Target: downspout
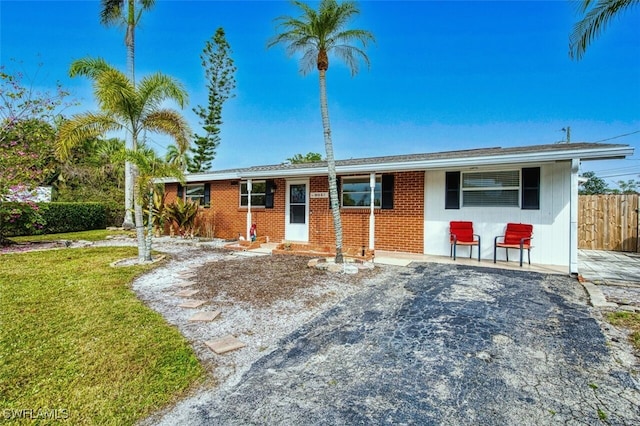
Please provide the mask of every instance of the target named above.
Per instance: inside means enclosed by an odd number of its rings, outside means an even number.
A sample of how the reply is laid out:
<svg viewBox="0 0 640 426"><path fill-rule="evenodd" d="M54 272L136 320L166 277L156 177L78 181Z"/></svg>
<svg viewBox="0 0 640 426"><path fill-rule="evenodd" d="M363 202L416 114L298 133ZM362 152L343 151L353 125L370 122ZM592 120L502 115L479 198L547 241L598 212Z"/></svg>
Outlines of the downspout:
<svg viewBox="0 0 640 426"><path fill-rule="evenodd" d="M370 208L369 231L369 249L373 251L374 250L375 230L375 219L374 210L376 177L375 173L370 173L370 192L371 190L370 199Z"/></svg>
<svg viewBox="0 0 640 426"><path fill-rule="evenodd" d="M252 190L252 180L248 178L247 183L247 194L248 192L247 211L246 234L246 239L250 241L250 229L252 222L251 206Z"/></svg>
<svg viewBox="0 0 640 426"><path fill-rule="evenodd" d="M572 159L571 164L570 193L570 239L569 254L570 260L569 271L572 276L578 276L578 175L580 160L578 159Z"/></svg>

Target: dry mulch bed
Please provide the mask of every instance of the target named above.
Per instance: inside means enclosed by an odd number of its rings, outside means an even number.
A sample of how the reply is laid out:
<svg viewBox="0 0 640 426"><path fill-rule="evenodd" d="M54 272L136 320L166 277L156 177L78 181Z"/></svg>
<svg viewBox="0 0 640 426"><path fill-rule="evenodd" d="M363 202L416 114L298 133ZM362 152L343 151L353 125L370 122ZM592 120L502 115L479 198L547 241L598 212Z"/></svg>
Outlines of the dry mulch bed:
<svg viewBox="0 0 640 426"><path fill-rule="evenodd" d="M255 306L264 307L269 306L279 301L289 299L298 291L320 285L329 280L347 285L357 285L377 273L376 269L369 271L363 271L353 275L331 273L308 267L309 257L286 255L272 255L270 256L244 257L240 258L208 263L195 270L196 276L193 280L197 283L190 288L201 290L197 297L205 299L223 298L233 300L237 302L246 302Z"/></svg>
<svg viewBox="0 0 640 426"><path fill-rule="evenodd" d="M37 250L45 250L57 248L65 247L65 245L58 242L50 241L44 242L39 242L17 243L11 242L5 245L0 245L0 254L18 253L22 253Z"/></svg>

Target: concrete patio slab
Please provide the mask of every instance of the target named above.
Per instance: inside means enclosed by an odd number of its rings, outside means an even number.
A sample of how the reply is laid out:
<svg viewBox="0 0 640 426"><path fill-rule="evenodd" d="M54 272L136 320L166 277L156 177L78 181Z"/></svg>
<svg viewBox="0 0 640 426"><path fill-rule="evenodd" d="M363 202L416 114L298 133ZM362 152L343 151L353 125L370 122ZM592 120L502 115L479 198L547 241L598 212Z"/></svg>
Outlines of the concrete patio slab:
<svg viewBox="0 0 640 426"><path fill-rule="evenodd" d="M196 276L195 272L191 271L185 271L177 274L178 277L184 279L191 279L196 277Z"/></svg>
<svg viewBox="0 0 640 426"><path fill-rule="evenodd" d="M439 256L419 254L395 252L376 250L375 254L374 263L379 264L401 266L407 266L413 262L422 262L443 264L456 265L461 265L485 268L503 269L517 271L525 271L554 274L564 274L569 275L568 267L559 265L544 265L524 263L521 268L518 261L499 261L495 263L491 260L487 259L483 259L479 262L476 258L458 257L454 260L448 256Z"/></svg>
<svg viewBox="0 0 640 426"><path fill-rule="evenodd" d="M197 308L208 302L205 300L200 300L194 299L196 300L190 300L182 303L178 305L179 307L184 308Z"/></svg>
<svg viewBox="0 0 640 426"><path fill-rule="evenodd" d="M246 345L242 342L231 335L227 335L219 339L214 340L205 342L208 347L217 354L222 354L245 347Z"/></svg>
<svg viewBox="0 0 640 426"><path fill-rule="evenodd" d="M640 254L634 253L615 252L596 250L579 250L579 271L584 280L596 284L605 285L627 284L640 286Z"/></svg>
<svg viewBox="0 0 640 426"><path fill-rule="evenodd" d="M183 297L190 297L200 292L200 290L192 289L185 289L175 293L176 296Z"/></svg>
<svg viewBox="0 0 640 426"><path fill-rule="evenodd" d="M211 322L221 314L221 311L217 310L215 311L207 311L199 312L192 316L189 320L191 322Z"/></svg>

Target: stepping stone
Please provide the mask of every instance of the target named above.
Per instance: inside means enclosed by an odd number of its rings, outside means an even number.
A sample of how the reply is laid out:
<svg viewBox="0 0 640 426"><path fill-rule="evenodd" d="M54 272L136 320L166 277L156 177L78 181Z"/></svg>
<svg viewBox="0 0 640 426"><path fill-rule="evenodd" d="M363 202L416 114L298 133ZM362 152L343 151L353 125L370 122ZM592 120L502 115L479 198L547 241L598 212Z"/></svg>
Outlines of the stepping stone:
<svg viewBox="0 0 640 426"><path fill-rule="evenodd" d="M177 284L178 287L188 287L193 285L196 283L189 281L184 281Z"/></svg>
<svg viewBox="0 0 640 426"><path fill-rule="evenodd" d="M185 289L187 290L182 290L174 294L177 296L182 297L190 297L200 292L200 290L190 289Z"/></svg>
<svg viewBox="0 0 640 426"><path fill-rule="evenodd" d="M190 322L208 322L212 321L222 313L218 310L214 311L205 311L196 313L196 314L189 319Z"/></svg>
<svg viewBox="0 0 640 426"><path fill-rule="evenodd" d="M186 308L196 308L208 302L205 300L201 300L193 299L195 300L190 300L182 303L178 305L179 307Z"/></svg>
<svg viewBox="0 0 640 426"><path fill-rule="evenodd" d="M217 354L221 354L238 349L245 347L246 345L231 335L229 335L219 339L205 342L208 347Z"/></svg>

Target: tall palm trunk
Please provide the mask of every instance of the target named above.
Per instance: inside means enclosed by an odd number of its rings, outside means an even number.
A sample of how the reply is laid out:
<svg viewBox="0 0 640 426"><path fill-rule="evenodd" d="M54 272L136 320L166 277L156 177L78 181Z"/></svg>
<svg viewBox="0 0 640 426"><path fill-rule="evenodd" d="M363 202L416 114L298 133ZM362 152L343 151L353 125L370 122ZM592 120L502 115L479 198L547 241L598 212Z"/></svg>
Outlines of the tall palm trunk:
<svg viewBox="0 0 640 426"><path fill-rule="evenodd" d="M342 237L342 226L340 212L340 204L337 187L337 182L335 162L331 136L331 132L328 109L328 105L326 89L326 69L319 69L320 103L324 138L328 167L329 188L334 229L336 241L336 252L335 263L343 263L343 257L342 248L343 244Z"/></svg>
<svg viewBox="0 0 640 426"><path fill-rule="evenodd" d="M153 224L153 217L154 195L154 191L152 187L148 193L148 222L146 231L145 248L145 261L147 258L150 262L152 259L151 254L152 246Z"/></svg>
<svg viewBox="0 0 640 426"><path fill-rule="evenodd" d="M151 259L150 251L147 253L144 231L142 200L142 194L138 191L134 191L134 216L136 228L136 232L138 253L138 261L141 263L152 260ZM134 176L134 181L137 174L137 169L134 164L132 167Z"/></svg>
<svg viewBox="0 0 640 426"><path fill-rule="evenodd" d="M125 42L127 49L127 69L132 83L135 87L135 22L135 0L128 0L127 27L125 38ZM133 167L130 161L126 159L125 164L125 215L123 225L124 228L129 228L133 226L133 221L132 212L134 200L134 172ZM128 139L126 149L136 151L136 142L132 132Z"/></svg>
<svg viewBox="0 0 640 426"><path fill-rule="evenodd" d="M138 258L140 262L151 261L151 242L145 241L143 216L142 197L135 189L138 172L136 166L129 162L130 176L130 186L126 189L126 178L125 181L125 190L133 205L138 251ZM128 17L126 37L127 55L127 66L131 82L134 88L136 87L135 74L135 27L136 23L135 6L135 0L128 0ZM131 136L128 148L133 152L137 151L137 134L136 130L132 129ZM132 211L128 207L127 211Z"/></svg>

